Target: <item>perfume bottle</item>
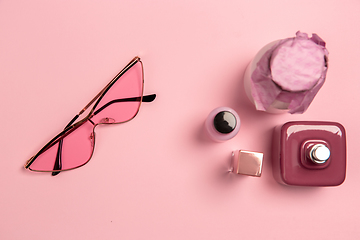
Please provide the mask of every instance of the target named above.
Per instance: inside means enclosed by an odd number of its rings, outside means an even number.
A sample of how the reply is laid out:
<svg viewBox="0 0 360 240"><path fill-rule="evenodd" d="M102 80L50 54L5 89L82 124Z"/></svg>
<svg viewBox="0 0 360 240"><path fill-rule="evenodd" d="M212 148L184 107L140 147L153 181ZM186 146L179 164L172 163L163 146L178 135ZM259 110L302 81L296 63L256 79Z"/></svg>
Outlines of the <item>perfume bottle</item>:
<svg viewBox="0 0 360 240"><path fill-rule="evenodd" d="M240 128L240 119L237 113L232 109L228 107L219 107L210 112L205 122L205 127L210 138L215 141L222 142L230 139L236 136Z"/></svg>
<svg viewBox="0 0 360 240"><path fill-rule="evenodd" d="M307 186L338 186L344 182L346 174L346 140L345 129L341 124L334 122L298 121L296 122L289 122L274 129L272 152L273 175L278 182L286 185Z"/></svg>

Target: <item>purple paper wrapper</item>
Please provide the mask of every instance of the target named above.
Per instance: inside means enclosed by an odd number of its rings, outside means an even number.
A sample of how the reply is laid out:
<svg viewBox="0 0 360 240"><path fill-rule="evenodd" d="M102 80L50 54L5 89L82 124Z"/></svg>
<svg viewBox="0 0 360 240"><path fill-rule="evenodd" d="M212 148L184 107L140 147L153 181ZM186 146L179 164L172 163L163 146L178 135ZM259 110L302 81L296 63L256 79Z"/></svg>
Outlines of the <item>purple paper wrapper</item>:
<svg viewBox="0 0 360 240"><path fill-rule="evenodd" d="M325 42L317 35L314 33L310 39L306 33L297 32L296 37L280 40L267 51L263 55L258 62L255 69L251 75L251 93L257 110L266 111L270 108L274 102L286 103L288 112L292 114L305 112L317 93L324 83L328 67L327 64L328 52L325 46Z"/></svg>

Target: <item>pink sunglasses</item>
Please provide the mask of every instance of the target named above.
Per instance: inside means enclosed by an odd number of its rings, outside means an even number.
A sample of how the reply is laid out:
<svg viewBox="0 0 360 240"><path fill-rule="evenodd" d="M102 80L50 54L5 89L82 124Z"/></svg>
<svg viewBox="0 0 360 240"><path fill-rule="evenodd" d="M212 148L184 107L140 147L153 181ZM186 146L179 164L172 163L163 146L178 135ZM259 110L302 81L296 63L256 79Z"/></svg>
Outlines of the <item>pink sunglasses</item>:
<svg viewBox="0 0 360 240"><path fill-rule="evenodd" d="M51 140L37 153L27 161L24 167L32 171L43 172L52 172L53 177L62 171L71 170L83 166L91 159L94 150L95 142L95 127L101 124L107 124L122 123L132 120L137 114L142 102L151 102L155 99L156 95L154 94L143 96L143 88L144 84L143 75L143 66L139 57L136 57L128 63L126 67L119 72L73 119L68 123L64 130L57 135ZM95 103L87 116L78 122L74 123L94 102Z"/></svg>

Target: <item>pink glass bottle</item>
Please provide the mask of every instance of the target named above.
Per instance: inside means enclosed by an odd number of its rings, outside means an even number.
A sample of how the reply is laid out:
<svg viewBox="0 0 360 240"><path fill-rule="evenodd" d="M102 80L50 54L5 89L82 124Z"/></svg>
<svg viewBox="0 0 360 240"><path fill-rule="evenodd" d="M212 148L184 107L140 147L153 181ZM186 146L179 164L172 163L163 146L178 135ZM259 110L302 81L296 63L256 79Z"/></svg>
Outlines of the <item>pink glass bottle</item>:
<svg viewBox="0 0 360 240"><path fill-rule="evenodd" d="M278 182L286 185L307 186L338 186L344 182L346 174L346 140L345 129L341 124L333 122L301 121L289 122L274 129L272 153L272 160L274 177Z"/></svg>

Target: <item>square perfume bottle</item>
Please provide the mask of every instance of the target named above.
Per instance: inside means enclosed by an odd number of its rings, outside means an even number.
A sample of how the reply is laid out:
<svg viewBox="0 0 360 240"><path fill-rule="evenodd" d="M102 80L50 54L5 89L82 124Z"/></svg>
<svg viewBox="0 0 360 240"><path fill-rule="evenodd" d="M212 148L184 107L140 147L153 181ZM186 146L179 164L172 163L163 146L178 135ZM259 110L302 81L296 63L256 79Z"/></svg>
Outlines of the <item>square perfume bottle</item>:
<svg viewBox="0 0 360 240"><path fill-rule="evenodd" d="M338 186L344 182L346 174L346 140L345 129L341 124L333 122L303 121L289 122L274 129L272 152L272 164L274 177L278 182L286 185L307 186Z"/></svg>

